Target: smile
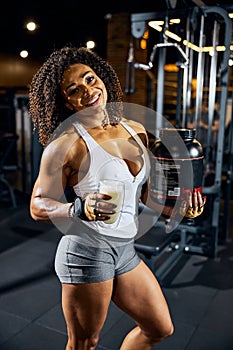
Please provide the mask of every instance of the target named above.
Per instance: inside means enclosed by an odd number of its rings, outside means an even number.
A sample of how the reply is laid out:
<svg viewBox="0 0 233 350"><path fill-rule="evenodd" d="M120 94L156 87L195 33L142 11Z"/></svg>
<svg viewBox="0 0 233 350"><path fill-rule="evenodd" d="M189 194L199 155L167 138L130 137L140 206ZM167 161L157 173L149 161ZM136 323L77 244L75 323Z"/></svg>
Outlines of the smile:
<svg viewBox="0 0 233 350"><path fill-rule="evenodd" d="M94 96L91 100L87 101L89 102L85 105L87 106L90 106L95 104L99 99L99 95Z"/></svg>

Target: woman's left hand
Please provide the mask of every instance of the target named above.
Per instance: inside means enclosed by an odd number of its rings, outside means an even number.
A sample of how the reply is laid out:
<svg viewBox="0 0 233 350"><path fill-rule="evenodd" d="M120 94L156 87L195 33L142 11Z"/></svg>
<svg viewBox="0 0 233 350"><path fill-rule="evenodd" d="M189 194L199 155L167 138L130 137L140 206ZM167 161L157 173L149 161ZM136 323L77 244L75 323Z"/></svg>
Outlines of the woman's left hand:
<svg viewBox="0 0 233 350"><path fill-rule="evenodd" d="M190 218L194 218L202 214L203 212L206 201L206 196L202 196L201 192L196 191L191 192L188 194L188 198L182 202L182 204L179 210L179 214L183 217Z"/></svg>

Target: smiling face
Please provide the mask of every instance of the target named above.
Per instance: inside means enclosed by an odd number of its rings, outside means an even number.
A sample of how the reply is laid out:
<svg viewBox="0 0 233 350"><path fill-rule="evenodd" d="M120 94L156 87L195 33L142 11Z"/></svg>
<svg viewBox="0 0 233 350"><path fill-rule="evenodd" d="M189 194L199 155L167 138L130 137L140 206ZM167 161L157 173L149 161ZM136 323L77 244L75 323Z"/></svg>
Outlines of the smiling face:
<svg viewBox="0 0 233 350"><path fill-rule="evenodd" d="M94 110L98 111L100 106L102 111L107 102L107 92L105 86L103 82L89 66L82 64L78 63L72 65L64 71L63 77L61 83L61 90L62 94L65 99L66 106L71 110L78 112L88 107L92 107L92 111Z"/></svg>

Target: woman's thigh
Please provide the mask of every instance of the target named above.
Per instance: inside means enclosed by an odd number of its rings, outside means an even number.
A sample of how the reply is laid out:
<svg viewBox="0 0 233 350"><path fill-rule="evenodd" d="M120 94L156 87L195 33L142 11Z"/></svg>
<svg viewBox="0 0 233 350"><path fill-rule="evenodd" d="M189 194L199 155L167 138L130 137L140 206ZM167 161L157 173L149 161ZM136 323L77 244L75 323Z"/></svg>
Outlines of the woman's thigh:
<svg viewBox="0 0 233 350"><path fill-rule="evenodd" d="M123 310L131 316L144 330L154 332L155 328L159 332L169 331L172 327L172 323L169 310L168 305L160 286L155 276L145 263L142 260L137 267L130 271L117 277L116 281L114 283L113 297L112 298L115 303Z"/></svg>
<svg viewBox="0 0 233 350"><path fill-rule="evenodd" d="M79 338L80 339L84 339L90 337L97 336L102 328L107 315L108 309L112 294L112 289L113 281L109 280L104 282L81 284L68 284L62 283L62 306L68 330L70 336Z"/></svg>

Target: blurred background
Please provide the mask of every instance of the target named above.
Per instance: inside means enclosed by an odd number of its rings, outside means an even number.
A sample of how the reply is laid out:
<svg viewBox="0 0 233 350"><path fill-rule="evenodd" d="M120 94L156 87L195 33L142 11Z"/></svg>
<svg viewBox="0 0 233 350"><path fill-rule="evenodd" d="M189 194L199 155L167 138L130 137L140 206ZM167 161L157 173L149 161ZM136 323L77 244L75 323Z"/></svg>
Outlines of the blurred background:
<svg viewBox="0 0 233 350"><path fill-rule="evenodd" d="M233 147L233 100L233 7L232 0L158 0L151 2L132 0L81 2L76 0L38 1L21 0L5 2L0 14L0 226L1 233L0 261L5 270L0 287L0 315L5 322L0 330L0 348L4 350L15 350L60 349L52 333L50 341L46 332L41 337L41 343L31 345L29 339L35 328L35 337L39 335L35 319L40 316L43 330L51 329L61 335L64 344L66 336L60 307L53 309L55 301L60 306L59 294L54 300L52 293L48 306L46 284L43 299L38 291L38 280L46 273L52 274L53 292L60 290L55 281L51 254L60 237L58 232L50 233L51 227L32 222L29 215L28 206L33 185L38 173L41 155L43 150L33 129L28 113L29 104L28 91L32 77L50 53L66 44L89 47L109 61L116 71L121 82L129 115L145 125L152 147L159 137L159 131L166 121L176 128L193 128L203 148L204 157L202 191L208 198L203 215L192 222L183 222L170 234L164 234L164 220L158 221L147 234L136 241L136 248L163 284L173 311L178 300L182 308L175 337L175 344L166 343L161 349L188 350L232 350L232 280L233 193L232 189ZM113 350L120 340L119 333L102 339L116 344L104 345L98 349ZM43 311L34 309L35 296L43 305ZM136 115L131 116L130 104L138 106ZM35 265L26 260L25 251L30 252ZM150 212L146 214L145 223L154 222ZM31 300L31 313L24 295L25 291L30 294L27 300ZM19 270L15 269L15 256L22 262ZM18 291L21 296L25 306L19 307ZM31 293L27 288L34 283L37 289ZM225 306L224 314L220 317L221 305ZM8 326L18 320L19 327ZM33 323L24 330L25 322ZM116 321L113 315L109 327ZM38 237L35 245L31 240ZM219 318L218 326L213 319ZM19 337L14 337L19 330ZM223 339L223 332L228 336Z"/></svg>

